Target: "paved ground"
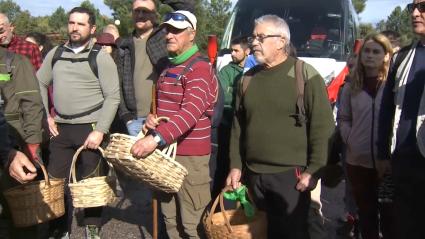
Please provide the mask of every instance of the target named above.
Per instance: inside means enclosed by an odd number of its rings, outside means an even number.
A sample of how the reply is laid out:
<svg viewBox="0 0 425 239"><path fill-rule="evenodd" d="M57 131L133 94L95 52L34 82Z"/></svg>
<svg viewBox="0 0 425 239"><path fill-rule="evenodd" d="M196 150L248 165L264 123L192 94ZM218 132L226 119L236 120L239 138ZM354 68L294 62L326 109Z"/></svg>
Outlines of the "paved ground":
<svg viewBox="0 0 425 239"><path fill-rule="evenodd" d="M120 196L116 202L110 205L104 210L103 219L105 223L101 235L103 239L117 239L152 238L152 210L151 206L144 203L140 203L140 198L144 198L144 191L140 190L141 186L135 182L121 177L123 188L126 193L126 197ZM322 194L323 212L325 219L326 239L350 239L349 234L350 226L345 221L345 206L344 202L345 180L342 180L338 183L330 186L322 185ZM78 212L73 223L73 233L71 238L79 239L84 237L83 228L78 226Z"/></svg>
<svg viewBox="0 0 425 239"><path fill-rule="evenodd" d="M104 239L133 239L140 238L147 239L152 238L152 208L148 199L145 195L145 191L140 184L126 177L119 176L122 187L118 187L118 194L119 196L115 202L104 209L103 216L104 225L101 232L101 237ZM76 239L84 238L84 231L83 227L78 226L81 216L81 212L76 212L73 223L73 232L71 238Z"/></svg>
<svg viewBox="0 0 425 239"><path fill-rule="evenodd" d="M140 184L126 177L119 175L121 186L118 190L120 195L115 202L105 208L103 216L104 225L101 232L102 239L135 239L137 238L148 239L152 238L152 206L143 199L150 198L142 188ZM322 194L323 212L325 219L325 227L327 234L326 239L349 239L349 225L344 221L345 217L345 206L344 201L345 181L342 180L330 186L322 185ZM73 221L73 232L71 236L72 239L80 239L84 238L84 228L79 226L81 217L81 211L77 211ZM0 219L0 233L4 224ZM9 238L1 233L0 238ZM124 191L126 196L122 195ZM165 236L160 237L161 239Z"/></svg>

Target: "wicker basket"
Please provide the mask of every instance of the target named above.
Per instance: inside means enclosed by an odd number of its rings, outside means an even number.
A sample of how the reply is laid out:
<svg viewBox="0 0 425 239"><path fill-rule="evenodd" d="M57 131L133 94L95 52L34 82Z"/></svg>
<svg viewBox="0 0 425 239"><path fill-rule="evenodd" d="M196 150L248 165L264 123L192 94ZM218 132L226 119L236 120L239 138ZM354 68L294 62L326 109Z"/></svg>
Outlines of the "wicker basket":
<svg viewBox="0 0 425 239"><path fill-rule="evenodd" d="M267 239L267 218L265 212L258 210L257 209L254 217L250 219L246 217L242 207L235 210L224 210L224 204L223 193L233 189L227 186L215 200L209 213L204 216L203 221L204 228L209 239ZM221 212L214 213L219 201L220 203ZM252 198L248 192L249 200L253 202Z"/></svg>
<svg viewBox="0 0 425 239"><path fill-rule="evenodd" d="M109 144L105 150L105 156L109 162L113 164L115 168L124 172L134 179L144 182L156 189L169 193L173 193L178 192L188 172L182 165L175 161L177 143L174 143L162 150L157 149L147 157L142 159L137 159L130 153L130 149L137 140L144 137L142 130L138 137L135 137L122 134L112 134ZM157 119L165 119L167 118L161 117Z"/></svg>
<svg viewBox="0 0 425 239"><path fill-rule="evenodd" d="M76 175L76 162L80 153L85 149L82 145L76 152L73 157L70 171L69 182L68 186L69 186L71 193L73 206L76 208L86 208L104 206L114 201L116 197L114 191L116 187L116 178L112 176L101 176L88 178L77 182ZM104 151L100 148L98 148L104 158ZM113 171L112 165L109 164Z"/></svg>
<svg viewBox="0 0 425 239"><path fill-rule="evenodd" d="M26 227L42 223L59 217L65 214L64 199L64 179L49 179L45 166L40 164L40 165L45 179L40 181L36 181L26 184L17 186L5 191L4 195L9 205L15 227Z"/></svg>

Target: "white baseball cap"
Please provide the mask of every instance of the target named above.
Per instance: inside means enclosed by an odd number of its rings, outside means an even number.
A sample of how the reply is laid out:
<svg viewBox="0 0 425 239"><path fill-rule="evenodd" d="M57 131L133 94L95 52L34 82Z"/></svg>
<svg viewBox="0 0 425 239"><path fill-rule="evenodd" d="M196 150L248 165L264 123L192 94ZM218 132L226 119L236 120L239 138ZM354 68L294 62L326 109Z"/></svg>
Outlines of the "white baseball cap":
<svg viewBox="0 0 425 239"><path fill-rule="evenodd" d="M179 11L172 12L165 15L165 21L161 24L161 28L162 27L166 24L170 25L178 29L185 29L190 27L196 30L197 19L196 19L195 15L188 11L181 10L177 10Z"/></svg>

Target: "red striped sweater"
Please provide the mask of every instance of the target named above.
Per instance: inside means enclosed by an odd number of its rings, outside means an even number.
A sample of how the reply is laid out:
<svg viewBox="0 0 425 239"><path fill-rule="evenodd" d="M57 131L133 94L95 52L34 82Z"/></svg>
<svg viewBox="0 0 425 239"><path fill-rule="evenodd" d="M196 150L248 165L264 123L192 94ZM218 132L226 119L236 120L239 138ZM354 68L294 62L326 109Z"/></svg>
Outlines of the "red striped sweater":
<svg viewBox="0 0 425 239"><path fill-rule="evenodd" d="M211 148L211 141L210 137L211 133L211 117L213 113L215 98L217 91L217 80L212 67L208 62L200 61L194 64L191 68L189 72L178 81L175 76L182 72L186 65L196 57L201 55L198 52L182 64L175 66L171 66L162 73L156 85L157 97L157 112L158 116L166 116L171 118L167 123L162 123L157 127L157 131L161 134L168 145L176 140L178 141L177 155L186 155L197 156L210 154Z"/></svg>

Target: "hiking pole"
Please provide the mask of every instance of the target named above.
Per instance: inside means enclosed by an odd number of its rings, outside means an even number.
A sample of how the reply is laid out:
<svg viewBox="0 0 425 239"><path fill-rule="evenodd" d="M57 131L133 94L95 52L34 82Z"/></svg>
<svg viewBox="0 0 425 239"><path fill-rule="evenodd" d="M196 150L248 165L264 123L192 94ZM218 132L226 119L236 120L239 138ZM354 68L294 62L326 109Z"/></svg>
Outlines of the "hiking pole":
<svg viewBox="0 0 425 239"><path fill-rule="evenodd" d="M158 202L154 192L152 192L152 200L153 218L153 239L158 239ZM156 114L156 93L155 82L152 86L152 95L151 110L152 114Z"/></svg>

